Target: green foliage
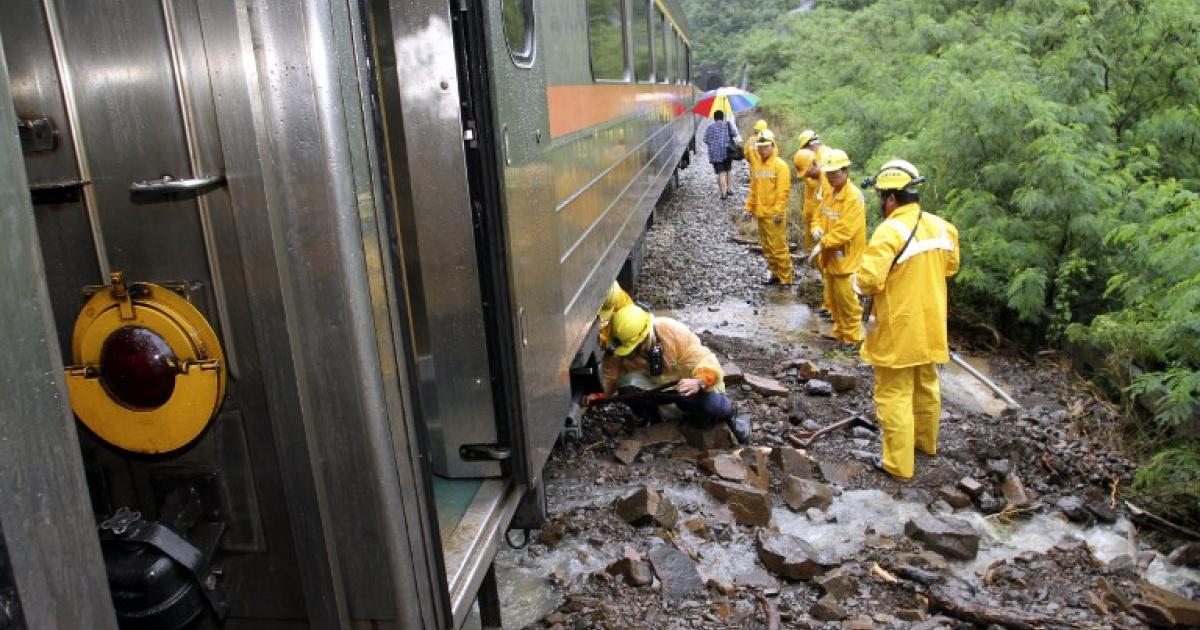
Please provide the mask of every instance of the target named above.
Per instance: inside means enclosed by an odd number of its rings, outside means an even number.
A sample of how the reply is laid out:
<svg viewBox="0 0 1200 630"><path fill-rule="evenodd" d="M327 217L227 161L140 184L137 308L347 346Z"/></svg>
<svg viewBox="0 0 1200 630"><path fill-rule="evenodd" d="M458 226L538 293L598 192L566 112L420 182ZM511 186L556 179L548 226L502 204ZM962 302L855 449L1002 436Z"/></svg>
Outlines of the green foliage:
<svg viewBox="0 0 1200 630"><path fill-rule="evenodd" d="M1135 473L1133 489L1141 499L1167 515L1186 522L1200 521L1200 451L1194 446L1172 446L1158 453Z"/></svg>
<svg viewBox="0 0 1200 630"><path fill-rule="evenodd" d="M1161 427L1173 427L1198 414L1200 395L1200 196L1200 13L1192 0L818 0L815 10L787 14L782 1L713 3L684 0L697 32L701 62L725 59L726 67L748 68L751 89L762 97L762 114L783 141L780 152L790 156L799 129L816 128L825 143L849 152L856 178L899 156L916 164L929 181L922 191L922 207L952 220L960 229L964 263L951 288L954 307L987 319L1011 335L1042 343L1070 339L1104 347L1119 365L1141 366L1124 378L1125 392L1152 409ZM1144 489L1178 481L1164 476L1169 461L1195 474L1198 462L1194 451L1168 451L1142 475Z"/></svg>

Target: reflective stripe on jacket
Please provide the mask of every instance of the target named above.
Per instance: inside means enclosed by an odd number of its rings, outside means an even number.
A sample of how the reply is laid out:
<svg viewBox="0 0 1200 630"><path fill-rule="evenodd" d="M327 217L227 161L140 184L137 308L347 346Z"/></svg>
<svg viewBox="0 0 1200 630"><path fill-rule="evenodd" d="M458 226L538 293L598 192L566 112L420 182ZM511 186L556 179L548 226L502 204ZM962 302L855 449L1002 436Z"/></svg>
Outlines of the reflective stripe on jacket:
<svg viewBox="0 0 1200 630"><path fill-rule="evenodd" d="M865 202L862 192L851 182L847 181L840 191L832 191L813 218L813 226L819 225L825 235L819 240L823 250L821 254L821 270L834 275L848 275L858 270L866 244Z"/></svg>
<svg viewBox="0 0 1200 630"><path fill-rule="evenodd" d="M771 158L752 167L750 173L750 190L745 205L746 211L759 218L779 216L786 218L788 197L791 189L791 170L785 161L778 157L777 152Z"/></svg>
<svg viewBox="0 0 1200 630"><path fill-rule="evenodd" d="M873 365L896 368L948 361L947 322L947 278L957 272L959 265L958 230L947 221L930 213L920 213L920 223L908 248L897 258L917 222L919 206L913 203L899 207L877 227L863 256L861 265L854 277L856 290L861 295L874 296L873 312L877 322L870 327L860 353L863 359Z"/></svg>

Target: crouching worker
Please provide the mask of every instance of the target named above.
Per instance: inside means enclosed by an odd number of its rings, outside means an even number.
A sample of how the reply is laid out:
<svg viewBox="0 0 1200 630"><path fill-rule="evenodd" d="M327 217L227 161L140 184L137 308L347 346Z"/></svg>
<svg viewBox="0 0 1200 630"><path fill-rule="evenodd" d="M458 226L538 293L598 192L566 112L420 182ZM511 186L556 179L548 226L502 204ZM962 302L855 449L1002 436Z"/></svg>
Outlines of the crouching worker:
<svg viewBox="0 0 1200 630"><path fill-rule="evenodd" d="M588 403L618 393L646 392L626 403L640 416L649 419L678 416L685 422L704 427L725 423L739 441L745 442L751 433L749 420L737 417L733 403L726 395L721 366L714 354L700 342L699 338L683 324L671 318L654 316L636 305L628 305L615 312L611 323L610 352L606 354L603 363L603 394L590 395Z"/></svg>
<svg viewBox="0 0 1200 630"><path fill-rule="evenodd" d="M885 163L873 181L885 219L875 229L853 282L859 294L871 297L873 304L863 316L873 316L859 355L874 368L874 396L879 424L883 432L881 457L875 466L896 477L908 480L914 473L914 449L930 455L936 455L941 408L940 388L935 364L948 362L947 321L947 279L959 269L958 231L950 222L920 209L918 187L924 180L913 165L900 159Z"/></svg>

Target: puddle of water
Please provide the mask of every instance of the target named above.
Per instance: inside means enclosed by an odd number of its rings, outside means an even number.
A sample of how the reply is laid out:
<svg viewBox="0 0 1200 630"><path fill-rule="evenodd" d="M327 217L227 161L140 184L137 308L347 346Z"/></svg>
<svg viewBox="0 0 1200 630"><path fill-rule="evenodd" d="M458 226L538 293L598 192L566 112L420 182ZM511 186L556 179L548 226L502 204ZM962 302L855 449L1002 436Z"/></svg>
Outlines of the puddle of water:
<svg viewBox="0 0 1200 630"><path fill-rule="evenodd" d="M951 362L940 367L939 372L941 391L943 398L970 410L995 416L1000 414L1008 405L976 378L955 363ZM991 373L990 366L984 358L964 356L965 360L984 375L996 380ZM996 382L1004 389L1005 383Z"/></svg>
<svg viewBox="0 0 1200 630"><path fill-rule="evenodd" d="M793 293L786 291L768 291L765 295L766 303L754 305L741 301L727 301L713 307L699 307L659 312L665 316L675 318L697 332L705 331L737 338L776 341L782 343L798 344L805 342L818 332L829 333L830 325L816 317L811 308L804 304L796 302Z"/></svg>

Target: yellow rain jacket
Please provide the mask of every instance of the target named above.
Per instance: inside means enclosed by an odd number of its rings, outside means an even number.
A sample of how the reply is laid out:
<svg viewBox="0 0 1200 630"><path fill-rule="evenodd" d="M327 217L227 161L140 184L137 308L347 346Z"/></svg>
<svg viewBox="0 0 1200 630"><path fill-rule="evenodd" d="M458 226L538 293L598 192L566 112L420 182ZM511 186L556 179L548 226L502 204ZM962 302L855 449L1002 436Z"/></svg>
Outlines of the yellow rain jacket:
<svg viewBox="0 0 1200 630"><path fill-rule="evenodd" d="M870 327L860 353L862 358L871 365L898 368L948 361L947 322L947 278L958 271L960 254L957 229L947 221L929 213L921 213L920 224L912 241L901 256L896 258L917 221L919 206L912 202L898 208L877 227L862 258L861 266L855 275L856 289L861 295L874 296L875 325Z"/></svg>
<svg viewBox="0 0 1200 630"><path fill-rule="evenodd" d="M773 275L783 284L790 285L793 280L793 263L787 243L787 224L788 202L791 186L791 171L786 162L777 156L777 148L771 158L751 167L750 178L750 191L745 204L746 211L756 217L760 242L765 260Z"/></svg>
<svg viewBox="0 0 1200 630"><path fill-rule="evenodd" d="M865 202L862 192L852 182L847 181L840 191L833 192L831 187L829 193L810 226L810 232L815 227L820 227L824 233L820 243L823 249L820 257L822 270L833 275L849 275L858 270L866 245L866 231Z"/></svg>
<svg viewBox="0 0 1200 630"><path fill-rule="evenodd" d="M804 227L812 224L814 214L820 206L821 202L831 194L832 190L824 172L819 171L816 178L811 178L804 176L807 169L799 155L799 150L793 158L793 162L797 170L797 174L804 187L803 212L802 216ZM805 248L807 252L815 245L812 241L810 229L805 229ZM819 155L816 162L820 162Z"/></svg>
<svg viewBox="0 0 1200 630"><path fill-rule="evenodd" d="M608 341L611 336L611 320L614 313L624 307L634 303L631 297L614 281L598 313L599 325L598 336L601 349L606 348Z"/></svg>
<svg viewBox="0 0 1200 630"><path fill-rule="evenodd" d="M664 369L662 375L652 378L657 385L688 378L696 378L704 382L706 388L718 392L725 392L722 367L713 352L704 346L696 335L682 323L668 317L654 317L652 323L655 339L662 345ZM649 364L644 352L636 351L629 356L621 357L608 353L603 360L603 385L605 393L613 393L621 376L626 373L639 372L649 375Z"/></svg>

